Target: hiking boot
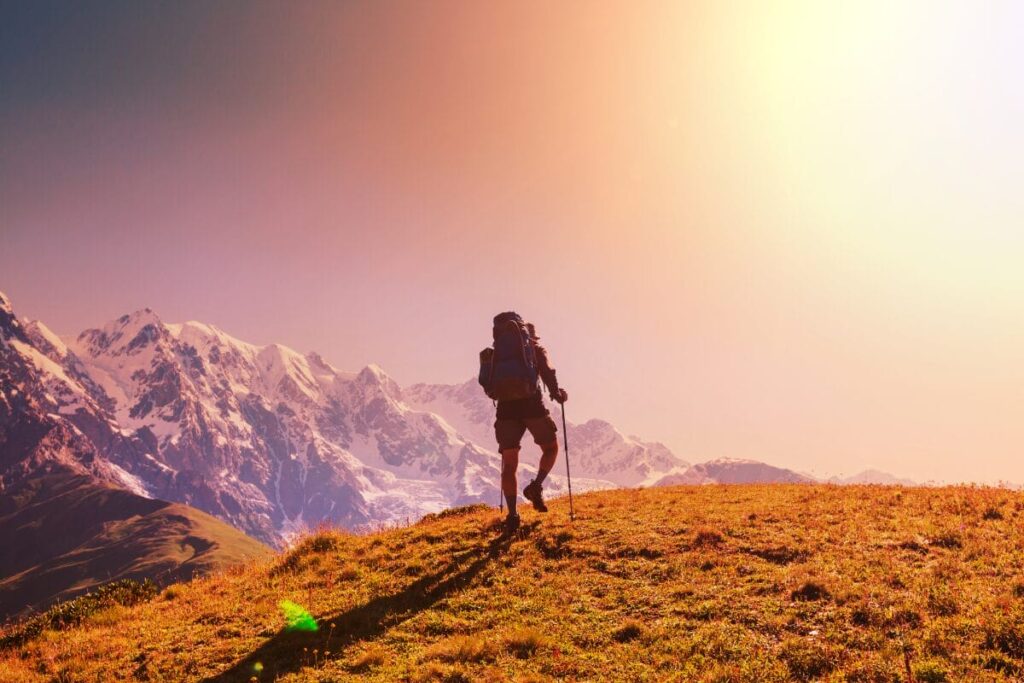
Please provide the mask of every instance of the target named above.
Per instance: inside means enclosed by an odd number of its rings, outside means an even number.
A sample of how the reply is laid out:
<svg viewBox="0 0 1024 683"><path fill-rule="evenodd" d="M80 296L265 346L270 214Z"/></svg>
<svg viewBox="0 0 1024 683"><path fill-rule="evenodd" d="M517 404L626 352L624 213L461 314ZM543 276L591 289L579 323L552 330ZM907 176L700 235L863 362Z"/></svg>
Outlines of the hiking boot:
<svg viewBox="0 0 1024 683"><path fill-rule="evenodd" d="M535 510L542 512L546 512L547 508L542 496L542 485L535 480L523 489L523 493L524 497L531 502Z"/></svg>
<svg viewBox="0 0 1024 683"><path fill-rule="evenodd" d="M518 514L509 514L505 520L505 529L506 533L512 533L516 531L520 526L520 518Z"/></svg>

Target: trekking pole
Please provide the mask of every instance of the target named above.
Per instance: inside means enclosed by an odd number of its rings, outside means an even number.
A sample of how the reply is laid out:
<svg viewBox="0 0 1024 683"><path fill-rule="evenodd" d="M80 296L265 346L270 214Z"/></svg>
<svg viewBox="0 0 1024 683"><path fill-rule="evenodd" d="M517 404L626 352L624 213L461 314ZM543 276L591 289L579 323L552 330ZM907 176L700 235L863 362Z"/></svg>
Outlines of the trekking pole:
<svg viewBox="0 0 1024 683"><path fill-rule="evenodd" d="M568 487L570 510L570 520L574 522L574 510L571 483L569 456L567 437L567 425L565 411L565 405L563 401L561 404L561 410L563 426L563 436Z"/></svg>

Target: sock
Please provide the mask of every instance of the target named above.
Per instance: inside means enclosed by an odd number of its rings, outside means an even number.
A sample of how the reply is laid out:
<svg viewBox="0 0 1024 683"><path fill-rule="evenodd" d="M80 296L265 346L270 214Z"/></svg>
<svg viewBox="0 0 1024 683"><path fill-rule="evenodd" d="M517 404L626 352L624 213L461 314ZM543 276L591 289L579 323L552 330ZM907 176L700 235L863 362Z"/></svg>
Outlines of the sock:
<svg viewBox="0 0 1024 683"><path fill-rule="evenodd" d="M542 484L548 473L539 470L534 480L537 484Z"/></svg>
<svg viewBox="0 0 1024 683"><path fill-rule="evenodd" d="M510 496L506 494L505 499L507 505L508 511L508 516L515 516L517 513L516 507L517 503L517 495L513 494Z"/></svg>

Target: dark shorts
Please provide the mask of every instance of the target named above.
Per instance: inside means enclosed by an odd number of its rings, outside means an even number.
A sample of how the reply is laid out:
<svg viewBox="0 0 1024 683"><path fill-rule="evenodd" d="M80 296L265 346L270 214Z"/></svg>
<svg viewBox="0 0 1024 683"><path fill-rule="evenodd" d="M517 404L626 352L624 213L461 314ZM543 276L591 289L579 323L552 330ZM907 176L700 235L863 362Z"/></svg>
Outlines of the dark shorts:
<svg viewBox="0 0 1024 683"><path fill-rule="evenodd" d="M536 444L543 446L557 440L557 428L554 421L548 414L542 417L515 419L498 419L495 423L495 433L500 450L516 449L520 447L521 440L526 430L530 432Z"/></svg>

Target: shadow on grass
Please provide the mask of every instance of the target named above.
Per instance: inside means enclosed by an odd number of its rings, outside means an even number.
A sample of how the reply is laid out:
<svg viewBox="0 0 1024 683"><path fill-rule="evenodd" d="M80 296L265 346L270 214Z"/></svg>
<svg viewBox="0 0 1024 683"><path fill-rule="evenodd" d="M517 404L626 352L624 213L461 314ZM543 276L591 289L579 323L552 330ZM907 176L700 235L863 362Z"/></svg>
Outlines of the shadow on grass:
<svg viewBox="0 0 1024 683"><path fill-rule="evenodd" d="M223 673L204 679L204 683L248 682L255 676L260 680L274 680L279 676L296 671L305 666L314 664L312 650L329 650L331 659L342 656L350 646L375 638L387 630L465 588L496 558L506 551L513 541L530 534L539 523L533 522L522 527L514 535L503 534L485 545L452 557L451 561L440 570L416 580L398 593L379 597L340 613L317 617L322 631L315 633L282 631ZM262 671L257 672L257 664L262 665ZM327 627L333 622L334 629ZM321 653L320 662L325 661Z"/></svg>

